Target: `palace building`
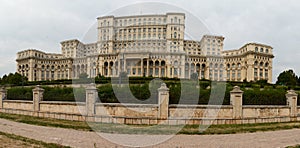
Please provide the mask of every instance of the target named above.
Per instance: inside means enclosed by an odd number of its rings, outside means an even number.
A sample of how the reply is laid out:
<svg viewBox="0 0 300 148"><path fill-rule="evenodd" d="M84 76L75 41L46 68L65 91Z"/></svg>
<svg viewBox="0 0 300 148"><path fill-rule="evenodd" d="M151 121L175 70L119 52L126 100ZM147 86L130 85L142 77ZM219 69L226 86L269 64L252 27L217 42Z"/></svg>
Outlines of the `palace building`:
<svg viewBox="0 0 300 148"><path fill-rule="evenodd" d="M98 33L97 42L89 44L85 44L77 40L69 40L61 42L61 54L46 53L38 50L32 49L25 50L17 53L17 72L27 77L31 81L37 81L67 79L79 78L79 74L86 73L91 78L101 75L107 77L118 77L121 72L126 72L129 77L146 77L150 76L155 77L182 78L190 78L192 74L197 73L200 79L208 79L218 81L248 81L267 80L270 84L272 81L272 72L273 48L267 45L256 43L249 43L238 49L223 51L224 37L211 35L204 35L201 40L185 40L185 14L181 13L168 13L164 15L145 15L116 17L112 16L106 16L97 18L98 22Z"/></svg>

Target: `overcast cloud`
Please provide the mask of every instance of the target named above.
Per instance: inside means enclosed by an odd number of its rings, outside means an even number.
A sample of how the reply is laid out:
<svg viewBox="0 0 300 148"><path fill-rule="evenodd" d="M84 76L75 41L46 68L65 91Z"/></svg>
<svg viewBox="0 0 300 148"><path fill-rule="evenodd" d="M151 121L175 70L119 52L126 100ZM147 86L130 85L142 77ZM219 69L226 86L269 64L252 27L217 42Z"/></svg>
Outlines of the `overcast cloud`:
<svg viewBox="0 0 300 148"><path fill-rule="evenodd" d="M154 0L151 2L158 2L169 3L186 10L200 19L208 28L211 33L217 35L221 35L225 37L225 50L230 49L236 49L248 42L257 42L267 44L274 47L273 81L275 81L279 73L284 70L291 68L295 70L298 75L300 75L300 68L298 65L300 62L300 52L298 48L300 36L300 2L296 0L223 0L212 0L208 1L194 0ZM0 0L0 57L2 61L0 63L0 76L10 72L16 72L16 52L30 48L39 49L48 52L53 52L60 53L60 42L64 40L73 39L82 39L88 30L92 26L96 23L96 18L109 13L116 9L127 5L146 1L122 0L111 0L107 1L99 0L21 0ZM154 7L153 12L158 12Z"/></svg>

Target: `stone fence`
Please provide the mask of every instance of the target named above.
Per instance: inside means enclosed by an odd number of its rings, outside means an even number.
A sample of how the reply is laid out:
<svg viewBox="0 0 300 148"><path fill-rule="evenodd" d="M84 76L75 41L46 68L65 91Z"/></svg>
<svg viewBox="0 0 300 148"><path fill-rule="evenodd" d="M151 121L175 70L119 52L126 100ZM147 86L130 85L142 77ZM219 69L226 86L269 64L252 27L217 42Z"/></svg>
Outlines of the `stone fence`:
<svg viewBox="0 0 300 148"><path fill-rule="evenodd" d="M33 90L33 101L6 100L7 92L4 88L0 88L0 112L7 113L27 115L39 117L62 119L69 120L84 121L108 123L131 124L146 124L150 125L155 124L178 125L185 124L235 124L258 123L283 122L300 121L300 115L298 118L298 113L300 113L300 107L297 106L297 94L292 90L288 91L286 95L287 105L283 106L243 106L243 93L237 85L230 93L230 105L169 105L169 90L164 82L158 90L158 104L132 104L110 103L97 103L98 93L95 84L91 84L86 87L86 102L65 102L43 101L43 95L44 91L40 86L36 86Z"/></svg>

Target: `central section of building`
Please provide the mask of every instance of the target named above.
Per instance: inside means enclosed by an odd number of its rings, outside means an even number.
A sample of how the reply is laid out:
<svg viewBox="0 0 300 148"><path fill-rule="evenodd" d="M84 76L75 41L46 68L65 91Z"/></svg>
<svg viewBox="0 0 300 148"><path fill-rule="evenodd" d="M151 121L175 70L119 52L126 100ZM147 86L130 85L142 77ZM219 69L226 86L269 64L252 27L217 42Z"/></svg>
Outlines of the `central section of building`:
<svg viewBox="0 0 300 148"><path fill-rule="evenodd" d="M77 40L70 40L61 42L62 54L50 54L31 49L19 52L17 60L18 64L18 72L28 77L30 81L66 79L78 78L80 74L86 73L92 78L100 75L108 77L117 77L124 71L130 77L148 77L191 78L192 74L197 74L199 79L207 79L219 81L229 80L230 81L248 81L265 80L272 81L272 62L273 56L271 46L255 43L248 43L239 49L233 50L223 51L223 47L224 37L220 36L206 35L199 41L185 40L185 14L181 13L168 13L164 15L145 15L120 17L108 16L98 18L98 38L96 43L88 44L84 44Z"/></svg>

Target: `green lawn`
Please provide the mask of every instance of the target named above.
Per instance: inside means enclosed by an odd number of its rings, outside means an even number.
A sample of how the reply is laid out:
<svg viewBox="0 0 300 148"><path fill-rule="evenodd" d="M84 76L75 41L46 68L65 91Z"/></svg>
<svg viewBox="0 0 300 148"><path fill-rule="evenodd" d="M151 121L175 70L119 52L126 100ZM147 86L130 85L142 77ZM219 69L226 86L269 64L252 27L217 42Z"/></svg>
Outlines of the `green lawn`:
<svg viewBox="0 0 300 148"><path fill-rule="evenodd" d="M52 143L47 143L24 137L12 134L1 132L0 133L0 147L13 147L11 146L18 148L31 147L48 148L68 148L68 147Z"/></svg>

